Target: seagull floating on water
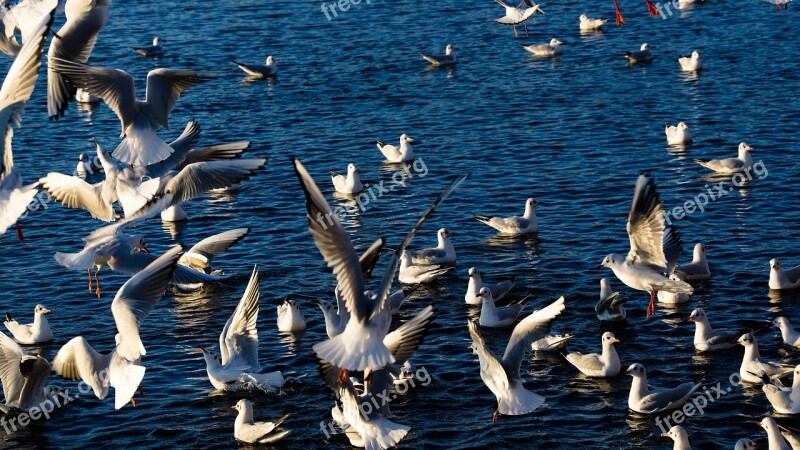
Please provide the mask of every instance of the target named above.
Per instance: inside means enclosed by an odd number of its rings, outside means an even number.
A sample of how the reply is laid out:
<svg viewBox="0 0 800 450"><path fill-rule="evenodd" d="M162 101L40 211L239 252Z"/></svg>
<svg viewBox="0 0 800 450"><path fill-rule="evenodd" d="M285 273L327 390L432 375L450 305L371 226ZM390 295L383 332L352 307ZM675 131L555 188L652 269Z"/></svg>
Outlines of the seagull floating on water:
<svg viewBox="0 0 800 450"><path fill-rule="evenodd" d="M710 279L711 274L707 258L707 247L701 243L696 243L693 249L693 258L690 263L678 265L674 270L675 275L682 280L687 281L704 281Z"/></svg>
<svg viewBox="0 0 800 450"><path fill-rule="evenodd" d="M493 423L497 422L498 414L513 415L529 414L544 404L544 397L527 390L523 384L521 365L526 353L530 351L532 344L545 336L553 320L561 314L565 308L565 300L563 296L544 308L533 312L515 326L502 358L498 358L487 346L480 332L478 325L471 321L466 321L473 342L472 346L473 352L479 357L481 379L497 398L497 406L493 415Z"/></svg>
<svg viewBox="0 0 800 450"><path fill-rule="evenodd" d="M414 142L413 138L404 133L400 137L400 143L399 147L394 145L386 144L380 141L376 141L376 145L386 159L391 162L396 163L413 161L415 158L413 150L410 144Z"/></svg>
<svg viewBox="0 0 800 450"><path fill-rule="evenodd" d="M482 299L480 296L480 291L484 286L490 290L493 299L496 301L502 300L514 286L515 275L509 280L505 280L492 285L485 285L482 281L480 271L472 266L468 271L469 280L465 297L465 303L469 305L481 305Z"/></svg>
<svg viewBox="0 0 800 450"><path fill-rule="evenodd" d="M423 284L431 282L439 278L449 272L456 268L451 265L437 265L413 264L411 261L411 255L409 251L404 251L401 255L399 270L399 281L404 284Z"/></svg>
<svg viewBox="0 0 800 450"><path fill-rule="evenodd" d="M683 281L668 278L664 273L671 274L680 255L681 241L677 231L673 226L666 227L663 206L656 189L654 179L649 174L641 174L637 180L626 227L630 241L630 250L627 256L612 253L608 255L598 267L606 267L611 269L620 281L633 289L650 292L650 303L647 310L647 318L655 311L655 299L658 291L691 294L693 290L692 286Z"/></svg>
<svg viewBox="0 0 800 450"><path fill-rule="evenodd" d="M780 260L774 257L770 262L769 288L775 290L784 290L800 288L800 265L794 267L789 269L783 269Z"/></svg>
<svg viewBox="0 0 800 450"><path fill-rule="evenodd" d="M744 142L740 142L738 149L738 156L734 158L718 159L694 159L695 162L711 170L720 175L733 175L742 172L751 170L753 166L753 160L750 152L754 149Z"/></svg>
<svg viewBox="0 0 800 450"><path fill-rule="evenodd" d="M433 67L450 67L455 65L457 61L455 54L456 47L449 44L446 47L444 55L433 55L421 54L422 58L430 63Z"/></svg>
<svg viewBox="0 0 800 450"><path fill-rule="evenodd" d="M691 296L687 293L674 293L666 291L657 291L657 301L660 303L673 306L687 303ZM683 281L677 274L673 273L667 278L674 281Z"/></svg>
<svg viewBox="0 0 800 450"><path fill-rule="evenodd" d="M347 175L341 175L331 170L331 179L336 191L342 194L357 194L363 192L364 188L359 177L358 170L354 164L350 163L347 167Z"/></svg>
<svg viewBox="0 0 800 450"><path fill-rule="evenodd" d="M738 341L745 349L743 359L739 370L739 374L742 381L753 384L757 384L762 382L762 376L766 376L770 379L782 378L793 372L794 367L786 364L764 360L760 356L757 340L752 332L741 335Z"/></svg>
<svg viewBox="0 0 800 450"><path fill-rule="evenodd" d="M212 385L217 389L225 391L235 391L253 387L266 391L271 391L281 388L284 383L284 378L280 371L262 373L262 367L258 357L258 336L257 323L259 308L259 273L256 265L253 270L250 280L241 299L236 308L226 323L219 337L219 343L221 358L202 347L197 348L203 354L209 379Z"/></svg>
<svg viewBox="0 0 800 450"><path fill-rule="evenodd" d="M536 56L558 56L562 54L564 50L560 47L564 43L556 38L552 38L548 44L542 44L526 45L522 47L531 53Z"/></svg>
<svg viewBox="0 0 800 450"><path fill-rule="evenodd" d="M697 51L693 51L691 56L687 57L683 56L678 59L682 71L697 71L703 69L703 65L699 54Z"/></svg>
<svg viewBox="0 0 800 450"><path fill-rule="evenodd" d="M590 18L585 14L580 14L579 19L580 24L579 26L580 30L585 31L598 30L609 21L606 19L596 19Z"/></svg>
<svg viewBox="0 0 800 450"><path fill-rule="evenodd" d="M777 317L773 322L773 326L778 327L781 333L782 338L784 343L788 345L793 347L800 348L800 333L792 327L789 321L786 317Z"/></svg>
<svg viewBox="0 0 800 450"><path fill-rule="evenodd" d="M297 332L305 330L307 326L296 300L285 299L277 308L277 321L278 331L283 332Z"/></svg>
<svg viewBox="0 0 800 450"><path fill-rule="evenodd" d="M752 440L747 438L743 438L738 440L735 446L734 450L756 450L760 446Z"/></svg>
<svg viewBox="0 0 800 450"><path fill-rule="evenodd" d="M487 287L483 287L479 292L479 296L482 301L481 311L479 321L480 327L497 328L506 327L514 323L521 313L525 306L526 298L516 303L513 303L503 307L497 307L490 291Z"/></svg>
<svg viewBox="0 0 800 450"><path fill-rule="evenodd" d="M610 332L604 332L601 338L602 353L583 354L579 352L570 353L565 355L566 360L578 369L583 374L590 377L616 377L620 373L622 366L614 344L621 342Z"/></svg>
<svg viewBox="0 0 800 450"><path fill-rule="evenodd" d="M234 438L239 442L251 444L271 444L280 441L291 432L279 427L291 414L287 414L274 421L264 422L255 422L253 416L253 410L252 403L246 399L240 399L231 409L237 410L238 414L234 424Z"/></svg>
<svg viewBox="0 0 800 450"><path fill-rule="evenodd" d="M626 52L624 56L628 59L630 64L643 63L649 62L653 60L653 54L648 43L643 43L638 51L630 51Z"/></svg>
<svg viewBox="0 0 800 450"><path fill-rule="evenodd" d="M449 238L455 234L444 228L440 228L437 233L437 247L431 248L427 248L410 252L412 257L412 263L416 265L431 265L456 264L456 255L455 250Z"/></svg>
<svg viewBox="0 0 800 450"><path fill-rule="evenodd" d="M511 5L502 0L494 0L505 9L505 16L495 20L495 23L513 26L515 37L518 37L516 26L523 23L526 36L528 36L527 21L538 12L544 15L544 13L539 6L531 0L523 0L516 6Z"/></svg>
<svg viewBox="0 0 800 450"><path fill-rule="evenodd" d="M681 145L690 143L693 141L693 137L689 130L688 125L684 122L679 122L676 126L666 125L665 130L667 141L669 145Z"/></svg>
<svg viewBox="0 0 800 450"><path fill-rule="evenodd" d="M757 424L760 426L767 432L768 438L768 450L793 450L782 435L778 426L774 419L770 417L766 417Z"/></svg>
<svg viewBox="0 0 800 450"><path fill-rule="evenodd" d="M160 56L164 54L165 50L161 43L165 41L157 36L153 38L152 45L143 47L132 47L132 49L142 56L148 57L149 56Z"/></svg>
<svg viewBox="0 0 800 450"><path fill-rule="evenodd" d="M654 414L679 408L683 406L702 385L691 382L687 382L671 389L652 391L648 383L646 371L645 367L639 363L635 363L627 369L627 374L633 377L633 380L628 400L628 407L633 411L644 414Z"/></svg>
<svg viewBox="0 0 800 450"><path fill-rule="evenodd" d="M526 201L524 214L522 216L502 217L493 217L481 215L475 216L477 220L497 230L502 234L506 235L517 236L538 232L538 223L534 208L538 203L535 199L530 198Z"/></svg>
<svg viewBox="0 0 800 450"><path fill-rule="evenodd" d="M608 281L605 277L600 280L600 297L599 301L595 307L597 318L601 321L621 321L625 320L627 314L624 305L627 301L627 298L619 296L619 291L612 292Z"/></svg>
<svg viewBox="0 0 800 450"><path fill-rule="evenodd" d="M738 345L738 339L742 334L740 330L718 329L713 329L710 324L707 316L705 312L702 308L695 308L687 320L695 323L694 346L699 351L711 351L725 349L734 347Z"/></svg>
<svg viewBox="0 0 800 450"><path fill-rule="evenodd" d="M267 57L264 65L250 64L246 64L235 61L232 62L236 65L250 77L259 78L273 77L277 75L277 67L276 63L279 60L270 55Z"/></svg>
<svg viewBox="0 0 800 450"><path fill-rule="evenodd" d="M765 377L765 383L762 388L765 394L767 399L777 413L784 414L800 414L800 364L793 369L793 382L791 386L784 386L780 380L772 380Z"/></svg>
<svg viewBox="0 0 800 450"><path fill-rule="evenodd" d="M49 325L46 315L51 313L51 310L38 303L34 309L34 321L30 324L20 324L12 317L11 313L6 313L5 327L9 330L16 341L22 344L31 345L49 342L53 340L53 334Z"/></svg>

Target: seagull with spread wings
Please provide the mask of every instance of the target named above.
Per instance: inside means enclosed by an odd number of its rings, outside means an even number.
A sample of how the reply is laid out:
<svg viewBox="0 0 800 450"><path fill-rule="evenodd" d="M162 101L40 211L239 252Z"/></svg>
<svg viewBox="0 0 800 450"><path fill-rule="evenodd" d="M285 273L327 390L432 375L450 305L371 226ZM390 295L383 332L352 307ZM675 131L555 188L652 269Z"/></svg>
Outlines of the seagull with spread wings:
<svg viewBox="0 0 800 450"><path fill-rule="evenodd" d="M111 305L111 310L118 333L115 338L117 347L109 353L103 355L94 350L82 336L75 337L60 349L53 361L53 368L56 373L66 379L76 380L80 379L92 388L97 398L102 400L108 395L109 387L115 387L115 409L119 409L129 402L136 406L133 396L138 388L144 376L146 368L141 363L141 358L146 352L140 336L140 328L141 324L165 293L182 250L179 244L166 252L141 271L129 279L119 290Z"/></svg>
<svg viewBox="0 0 800 450"><path fill-rule="evenodd" d="M136 98L136 90L133 77L125 71L106 67L92 66L52 56L49 60L49 68L65 77L73 84L100 98L116 113L120 120L122 141L111 155L126 164L137 166L153 164L164 160L173 153L173 149L156 134L161 127L169 129L169 116L181 94L189 89L214 78L196 71L159 68L148 72L145 98L142 102Z"/></svg>
<svg viewBox="0 0 800 450"><path fill-rule="evenodd" d="M23 243L23 235L17 221L24 213L37 192L35 185L23 185L23 179L14 166L12 149L13 127L20 125L25 107L32 94L37 78L45 37L53 17L53 11L42 19L33 38L26 42L12 64L0 90L0 127L2 127L2 159L0 159L0 234L4 234L11 225L16 225L18 239Z"/></svg>
<svg viewBox="0 0 800 450"><path fill-rule="evenodd" d="M597 268L606 267L611 269L620 281L632 288L650 293L650 303L647 310L647 318L655 311L655 299L658 291L692 294L693 290L692 286L682 280L675 280L668 277L676 266L681 250L681 241L677 230L672 226L665 226L665 214L653 178L648 174L641 174L637 180L627 223L627 231L630 241L630 250L627 256L614 253L608 254Z"/></svg>
<svg viewBox="0 0 800 450"><path fill-rule="evenodd" d="M565 308L565 300L563 296L543 309L535 311L517 324L513 331L502 358L498 358L487 346L476 324L472 321L467 322L470 334L473 342L472 346L473 352L479 357L481 378L497 399L497 406L493 415L493 423L497 422L498 414L513 415L524 415L532 412L544 403L545 398L528 390L524 387L521 375L521 364L526 352L530 352L534 342L546 336L552 321L562 313Z"/></svg>
<svg viewBox="0 0 800 450"><path fill-rule="evenodd" d="M59 405L65 403L57 399L64 392L60 387L44 385L51 371L51 365L47 360L39 356L27 353L11 338L0 332L0 378L5 398L5 405L0 405L0 410L4 413L13 408L27 412L34 408L43 409L44 404L48 402Z"/></svg>

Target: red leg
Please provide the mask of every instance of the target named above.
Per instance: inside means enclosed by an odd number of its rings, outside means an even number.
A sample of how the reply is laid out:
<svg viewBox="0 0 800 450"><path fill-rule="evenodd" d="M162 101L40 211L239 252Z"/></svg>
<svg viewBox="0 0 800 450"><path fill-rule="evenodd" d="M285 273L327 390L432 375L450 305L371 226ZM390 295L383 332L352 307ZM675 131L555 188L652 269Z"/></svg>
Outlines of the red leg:
<svg viewBox="0 0 800 450"><path fill-rule="evenodd" d="M651 314L655 313L656 309L655 301L656 293L655 289L651 288L650 291L650 301L649 305L647 309L646 317L649 318Z"/></svg>
<svg viewBox="0 0 800 450"><path fill-rule="evenodd" d="M23 244L24 244L24 238L21 227L20 226L18 223L15 223L17 237L20 243Z"/></svg>
<svg viewBox="0 0 800 450"><path fill-rule="evenodd" d="M93 290L93 282L91 270L91 267L87 269L88 279L88 291L91 293Z"/></svg>
<svg viewBox="0 0 800 450"><path fill-rule="evenodd" d="M776 11L780 12L781 8L780 10L780 4L776 4Z"/></svg>
<svg viewBox="0 0 800 450"><path fill-rule="evenodd" d="M622 25L624 24L624 20L622 15L618 4L618 0L614 0L615 7L616 13L616 25Z"/></svg>
<svg viewBox="0 0 800 450"><path fill-rule="evenodd" d="M144 397L143 389L140 385L138 388L138 391L140 395L140 397Z"/></svg>
<svg viewBox="0 0 800 450"><path fill-rule="evenodd" d="M497 424L499 416L499 402L498 405L496 409L494 411L492 417L492 425Z"/></svg>
<svg viewBox="0 0 800 450"><path fill-rule="evenodd" d="M343 383L347 378L347 371L346 369L342 369L340 372L339 377L338 375L337 380L339 383Z"/></svg>
<svg viewBox="0 0 800 450"><path fill-rule="evenodd" d="M97 297L100 298L101 296L101 290L100 281L98 276L100 271L102 267L98 267L97 271L95 272L96 292Z"/></svg>
<svg viewBox="0 0 800 450"><path fill-rule="evenodd" d="M648 8L649 15L653 16L653 15L657 16L660 15L658 9L649 1L651 0L645 0L646 3Z"/></svg>

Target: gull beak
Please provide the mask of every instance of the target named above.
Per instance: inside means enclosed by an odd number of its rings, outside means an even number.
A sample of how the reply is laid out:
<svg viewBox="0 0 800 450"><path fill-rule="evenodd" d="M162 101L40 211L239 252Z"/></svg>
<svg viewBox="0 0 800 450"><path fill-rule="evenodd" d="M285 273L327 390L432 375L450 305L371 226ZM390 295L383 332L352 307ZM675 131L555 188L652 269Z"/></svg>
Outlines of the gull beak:
<svg viewBox="0 0 800 450"><path fill-rule="evenodd" d="M142 251L143 251L148 254L150 254L150 252L146 246L147 245L143 245L142 247Z"/></svg>
<svg viewBox="0 0 800 450"><path fill-rule="evenodd" d="M233 410L237 410L237 406L235 405L230 407L232 408L231 409Z"/></svg>
<svg viewBox="0 0 800 450"><path fill-rule="evenodd" d="M692 318L691 316L687 318L686 321L687 322L693 322L695 321L693 317Z"/></svg>
<svg viewBox="0 0 800 450"><path fill-rule="evenodd" d="M662 437L670 437L669 432L665 432L660 435Z"/></svg>
<svg viewBox="0 0 800 450"><path fill-rule="evenodd" d="M613 343L618 343L622 342L618 339L615 338L610 341Z"/></svg>
<svg viewBox="0 0 800 450"><path fill-rule="evenodd" d="M626 373L628 375L632 376L632 372L630 370L626 370L625 374Z"/></svg>
<svg viewBox="0 0 800 450"><path fill-rule="evenodd" d="M595 267L596 271L598 269L600 269L604 267L603 264L600 264Z"/></svg>
<svg viewBox="0 0 800 450"><path fill-rule="evenodd" d="M194 352L205 353L205 351L204 347L201 346L191 350Z"/></svg>
<svg viewBox="0 0 800 450"><path fill-rule="evenodd" d="M41 310L42 314L50 314L51 312L51 310L46 308L44 308Z"/></svg>

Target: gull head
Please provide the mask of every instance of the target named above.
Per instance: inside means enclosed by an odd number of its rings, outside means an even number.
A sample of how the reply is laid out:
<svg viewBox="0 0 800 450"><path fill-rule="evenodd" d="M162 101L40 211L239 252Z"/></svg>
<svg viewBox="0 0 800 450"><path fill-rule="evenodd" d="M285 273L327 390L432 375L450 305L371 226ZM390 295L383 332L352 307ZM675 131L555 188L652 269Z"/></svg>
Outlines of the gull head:
<svg viewBox="0 0 800 450"><path fill-rule="evenodd" d="M449 43L446 47L445 52L446 55L450 55L453 54L456 49L457 48L450 44Z"/></svg>
<svg viewBox="0 0 800 450"><path fill-rule="evenodd" d="M782 266L780 260L776 258L774 258L770 260L770 266L771 270L781 270L782 268Z"/></svg>
<svg viewBox="0 0 800 450"><path fill-rule="evenodd" d="M87 162L89 161L89 157L84 153L81 153L79 156L79 162Z"/></svg>
<svg viewBox="0 0 800 450"><path fill-rule="evenodd" d="M246 399L241 399L233 406L231 406L231 409L241 412L244 411L251 411L252 409L252 405L250 401Z"/></svg>
<svg viewBox="0 0 800 450"><path fill-rule="evenodd" d="M484 299L492 299L491 292L488 288L484 287L482 287L479 292L478 296Z"/></svg>
<svg viewBox="0 0 800 450"><path fill-rule="evenodd" d="M612 332L605 332L602 336L602 343L605 347L607 345L609 346L620 342L615 336Z"/></svg>
<svg viewBox="0 0 800 450"><path fill-rule="evenodd" d="M51 310L47 308L40 304L35 305L35 311L34 309L35 314L42 314L42 315L51 313Z"/></svg>
<svg viewBox="0 0 800 450"><path fill-rule="evenodd" d="M564 43L556 38L552 38L549 44L549 45L553 47L564 44Z"/></svg>
<svg viewBox="0 0 800 450"><path fill-rule="evenodd" d="M707 252L707 247L705 244L699 243L697 244L696 244L693 250L694 256L695 259L699 259L701 258L705 259Z"/></svg>
<svg viewBox="0 0 800 450"><path fill-rule="evenodd" d="M626 370L626 374L627 374L635 378L645 376L647 371L643 365L638 363L634 363Z"/></svg>
<svg viewBox="0 0 800 450"><path fill-rule="evenodd" d="M770 417L766 417L757 424L763 428L767 431L774 430L777 426L777 425L774 419ZM776 432L779 430L775 430Z"/></svg>
<svg viewBox="0 0 800 450"><path fill-rule="evenodd" d="M160 45L163 41L162 39L157 36L153 38L153 45L156 46Z"/></svg>
<svg viewBox="0 0 800 450"><path fill-rule="evenodd" d="M279 60L275 59L274 59L272 55L268 55L270 56L267 56L265 63L268 66L272 65Z"/></svg>
<svg viewBox="0 0 800 450"><path fill-rule="evenodd" d="M689 127L688 126L685 122L679 122L677 126L678 129L681 130L688 130ZM645 45L647 45L646 43Z"/></svg>
<svg viewBox="0 0 800 450"><path fill-rule="evenodd" d="M756 343L756 339L754 335L751 333L746 333L741 336L737 341L737 342L743 346L748 347L753 345Z"/></svg>
<svg viewBox="0 0 800 450"><path fill-rule="evenodd" d="M468 271L468 275L470 279L471 278L477 275L480 275L480 272L475 267L471 267Z"/></svg>
<svg viewBox="0 0 800 450"><path fill-rule="evenodd" d="M354 174L358 171L355 165L351 163L349 164L348 165L348 174Z"/></svg>
<svg viewBox="0 0 800 450"><path fill-rule="evenodd" d="M782 316L776 318L773 322L773 326L782 329L787 328L791 325L790 324L787 318Z"/></svg>
<svg viewBox="0 0 800 450"><path fill-rule="evenodd" d="M133 243L134 249L135 249L149 254L150 252L147 247L144 238L140 236L133 236L134 240L134 245Z"/></svg>
<svg viewBox="0 0 800 450"><path fill-rule="evenodd" d="M582 14L579 16L579 20L582 22L588 20L588 16L586 14Z"/></svg>
<svg viewBox="0 0 800 450"><path fill-rule="evenodd" d="M414 142L414 139L406 134L405 133L400 136L400 140L401 142L412 143Z"/></svg>
<svg viewBox="0 0 800 450"><path fill-rule="evenodd" d="M540 204L540 202L533 198L529 198L526 202L526 207L530 207L532 208L535 206Z"/></svg>
<svg viewBox="0 0 800 450"><path fill-rule="evenodd" d="M477 345L473 342L468 348L472 349L473 355L477 355L478 353L478 349Z"/></svg>
<svg viewBox="0 0 800 450"><path fill-rule="evenodd" d="M608 254L603 260L596 268L597 269L604 267L611 268L615 265L618 264L616 255L612 254Z"/></svg>
<svg viewBox="0 0 800 450"><path fill-rule="evenodd" d="M650 47L648 43L643 43L640 48L640 51L645 51L650 49Z"/></svg>
<svg viewBox="0 0 800 450"><path fill-rule="evenodd" d="M751 151L754 149L745 142L741 142L739 145L738 150L741 151Z"/></svg>
<svg viewBox="0 0 800 450"><path fill-rule="evenodd" d="M754 450L760 447L757 443L748 438L744 438L737 441L735 449L736 448L737 449L741 448L745 450Z"/></svg>
<svg viewBox="0 0 800 450"><path fill-rule="evenodd" d="M697 51L693 51L691 55L692 59L697 60L701 57Z"/></svg>
<svg viewBox="0 0 800 450"><path fill-rule="evenodd" d="M692 322L703 322L707 321L707 317L703 309L701 308L695 308L687 319L687 321Z"/></svg>
<svg viewBox="0 0 800 450"><path fill-rule="evenodd" d="M446 228L443 228L439 229L438 234L440 239L450 238L452 236L456 234L452 232L451 232L447 229Z"/></svg>
<svg viewBox="0 0 800 450"><path fill-rule="evenodd" d="M675 442L680 442L684 439L688 439L688 436L685 430L679 425L675 425L667 432L661 434L662 437L667 437L672 438Z"/></svg>
<svg viewBox="0 0 800 450"><path fill-rule="evenodd" d="M335 313L334 309L334 305L332 303L325 301L315 301L315 302L326 316L327 314L331 313Z"/></svg>

